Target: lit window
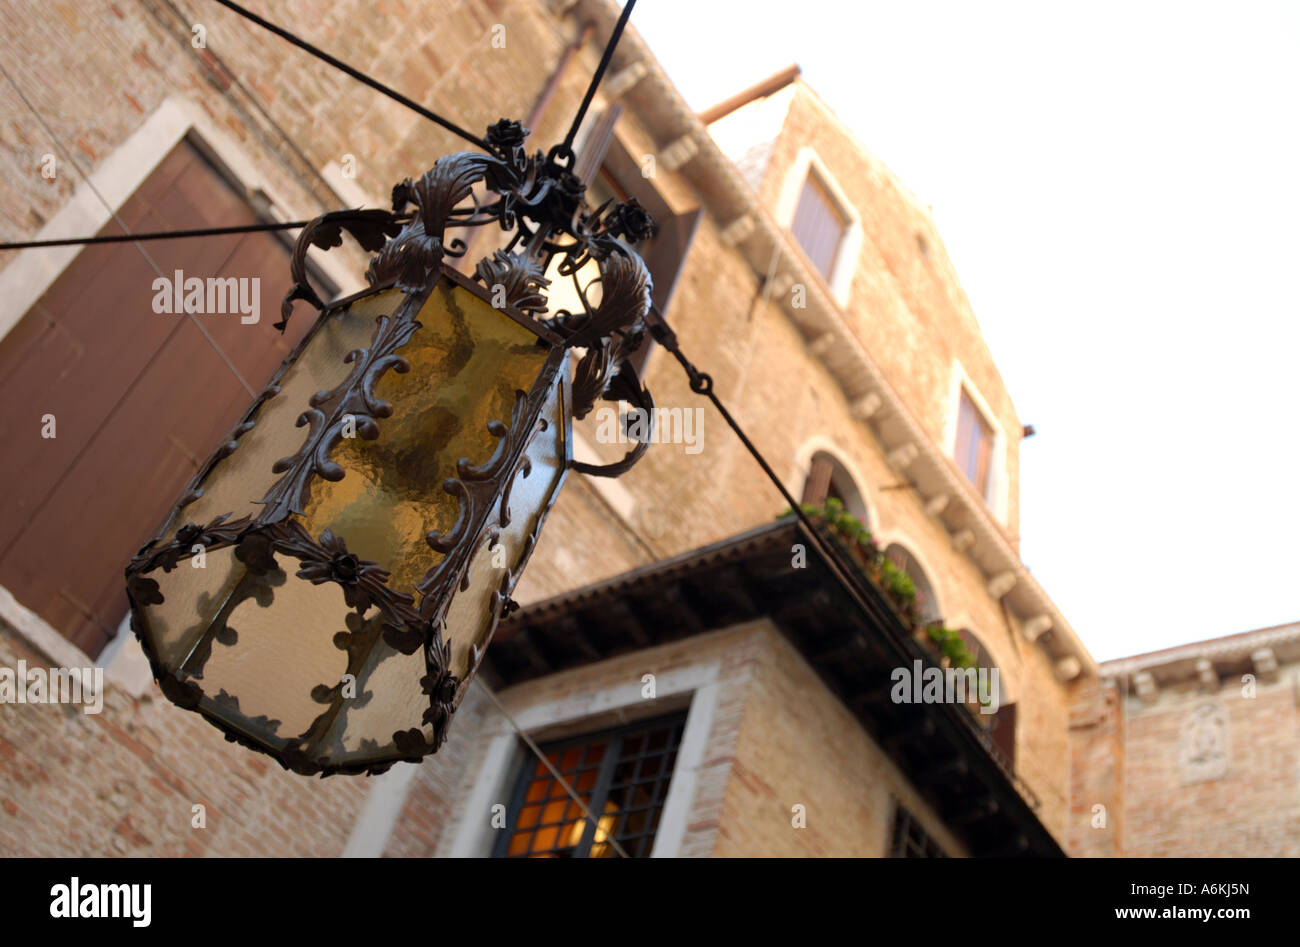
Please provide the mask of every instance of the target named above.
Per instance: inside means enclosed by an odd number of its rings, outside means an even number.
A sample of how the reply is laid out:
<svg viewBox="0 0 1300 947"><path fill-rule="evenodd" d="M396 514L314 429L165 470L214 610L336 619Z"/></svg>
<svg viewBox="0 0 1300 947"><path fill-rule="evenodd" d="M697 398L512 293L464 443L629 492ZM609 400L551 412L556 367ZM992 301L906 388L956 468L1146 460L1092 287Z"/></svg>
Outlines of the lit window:
<svg viewBox="0 0 1300 947"><path fill-rule="evenodd" d="M493 854L497 857L619 857L610 840L615 838L630 857L646 857L651 852L670 783L686 717L679 715L543 745L541 751L597 819L594 826L545 764L530 757L515 786L509 813L509 830L500 836Z"/></svg>
<svg viewBox="0 0 1300 947"><path fill-rule="evenodd" d="M962 390L960 399L954 456L958 465L982 496L987 498L989 493L993 438L992 428L975 405L965 390Z"/></svg>
<svg viewBox="0 0 1300 947"><path fill-rule="evenodd" d="M827 282L831 279L832 270L841 244L848 228L848 221L825 186L814 173L809 173L803 186L791 226L791 231L809 259Z"/></svg>
<svg viewBox="0 0 1300 947"><path fill-rule="evenodd" d="M900 805L896 805L889 858L947 858L946 854L917 821L914 816Z"/></svg>

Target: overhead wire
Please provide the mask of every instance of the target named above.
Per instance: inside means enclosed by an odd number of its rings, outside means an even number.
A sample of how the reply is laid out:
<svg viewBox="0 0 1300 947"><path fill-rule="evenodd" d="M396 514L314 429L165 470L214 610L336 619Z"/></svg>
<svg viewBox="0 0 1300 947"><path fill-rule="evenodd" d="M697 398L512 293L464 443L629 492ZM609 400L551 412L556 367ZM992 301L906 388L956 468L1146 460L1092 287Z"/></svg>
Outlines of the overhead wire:
<svg viewBox="0 0 1300 947"><path fill-rule="evenodd" d="M0 250L16 250L51 247L106 244L171 239L178 239L261 232L271 232L297 229L307 226L311 221L286 221L187 230L98 235L90 237L66 238L0 243Z"/></svg>

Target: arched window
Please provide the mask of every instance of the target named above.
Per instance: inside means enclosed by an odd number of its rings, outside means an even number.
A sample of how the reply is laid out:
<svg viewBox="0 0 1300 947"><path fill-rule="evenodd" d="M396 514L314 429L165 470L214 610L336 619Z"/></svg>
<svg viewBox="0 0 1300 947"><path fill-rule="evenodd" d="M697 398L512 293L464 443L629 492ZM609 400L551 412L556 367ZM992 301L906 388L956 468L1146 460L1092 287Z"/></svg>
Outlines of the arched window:
<svg viewBox="0 0 1300 947"><path fill-rule="evenodd" d="M990 670L997 669L996 661L975 635L966 629L959 629L958 633L962 639L973 659L975 667ZM999 671L998 680L997 704L1001 705L1003 694Z"/></svg>
<svg viewBox="0 0 1300 947"><path fill-rule="evenodd" d="M885 554L892 563L907 574L916 590L917 598L917 616L923 625L941 621L941 615L932 584L914 556L899 544L893 543L886 549Z"/></svg>
<svg viewBox="0 0 1300 947"><path fill-rule="evenodd" d="M988 722L988 735L990 741L1009 767L1015 763L1015 738L1016 704L1006 702L1007 691L1005 682L993 656L973 633L963 628L959 633L973 659L975 667L987 671L999 670L997 676L993 678L990 687L995 689L997 711Z"/></svg>
<svg viewBox="0 0 1300 947"><path fill-rule="evenodd" d="M830 498L836 498L842 502L846 510L865 524L869 525L867 508L861 492L844 465L828 452L818 451L812 457L802 496L801 503L818 505Z"/></svg>

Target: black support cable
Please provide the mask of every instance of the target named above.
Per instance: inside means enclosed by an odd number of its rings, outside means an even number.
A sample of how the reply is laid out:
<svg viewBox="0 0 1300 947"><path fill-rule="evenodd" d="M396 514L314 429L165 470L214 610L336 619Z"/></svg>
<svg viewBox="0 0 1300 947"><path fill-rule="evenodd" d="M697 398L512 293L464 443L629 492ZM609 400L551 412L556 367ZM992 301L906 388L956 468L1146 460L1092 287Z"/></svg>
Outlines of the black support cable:
<svg viewBox="0 0 1300 947"><path fill-rule="evenodd" d="M650 311L654 318L648 321L652 337L664 348L672 354L682 367L688 377L691 390L708 398L753 458L789 504L794 513L807 529L811 539L828 560L835 561L833 553L826 544L810 519L756 446L750 439L714 391L713 380L711 376L701 371L681 352L676 335L658 310L652 304Z"/></svg>
<svg viewBox="0 0 1300 947"><path fill-rule="evenodd" d="M594 73L583 100L575 116L563 143L565 151L571 151L573 142L605 72L612 60L613 54L637 0L626 0L624 7L607 43L598 66Z"/></svg>
<svg viewBox="0 0 1300 947"><path fill-rule="evenodd" d="M281 231L306 227L311 221L291 221L287 222L265 223L189 230L115 234L111 235L4 243L0 243L0 251L47 247L107 244L180 238L203 237L234 234Z"/></svg>
<svg viewBox="0 0 1300 947"><path fill-rule="evenodd" d="M286 30L264 19L231 0L214 0L216 2L343 72L351 77L412 110L445 129L457 135L485 151L491 151L485 141L438 114L354 68Z"/></svg>
<svg viewBox="0 0 1300 947"><path fill-rule="evenodd" d="M282 28L266 20L231 0L214 0L223 6L401 104L486 151L490 150L484 141L437 114ZM293 229L307 226L308 221L289 222L191 230L0 243L0 251L48 247L103 244ZM569 151L609 64L637 0L627 0L609 39L564 141L564 149Z"/></svg>

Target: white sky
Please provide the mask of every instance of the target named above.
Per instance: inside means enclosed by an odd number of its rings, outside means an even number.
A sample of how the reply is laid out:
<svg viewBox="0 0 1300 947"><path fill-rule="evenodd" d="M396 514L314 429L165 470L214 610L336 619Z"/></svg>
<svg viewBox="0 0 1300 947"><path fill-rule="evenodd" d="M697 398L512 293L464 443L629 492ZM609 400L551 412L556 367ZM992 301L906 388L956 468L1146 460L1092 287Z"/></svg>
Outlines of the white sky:
<svg viewBox="0 0 1300 947"><path fill-rule="evenodd" d="M692 106L700 110L795 61L824 100L932 211L1022 420L1039 432L1022 445L1022 557L1099 660L1300 619L1299 411L1300 300L1300 0L1273 2L893 2L640 0L631 20Z"/></svg>

